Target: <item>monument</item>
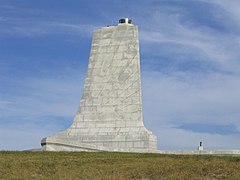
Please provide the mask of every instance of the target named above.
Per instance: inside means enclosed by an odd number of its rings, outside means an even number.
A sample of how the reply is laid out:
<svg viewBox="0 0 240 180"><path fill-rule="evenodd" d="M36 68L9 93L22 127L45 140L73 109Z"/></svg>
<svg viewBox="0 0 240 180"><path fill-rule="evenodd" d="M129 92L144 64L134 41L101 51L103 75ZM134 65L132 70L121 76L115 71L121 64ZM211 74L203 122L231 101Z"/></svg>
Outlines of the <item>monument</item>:
<svg viewBox="0 0 240 180"><path fill-rule="evenodd" d="M129 18L120 19L118 26L108 26L94 31L92 42L87 74L86 75L83 94L80 103L79 108L71 127L64 131L41 140L42 150L51 151L111 151L134 152L152 152L157 149L157 140L156 136L146 129L143 124L142 107L141 82L140 73L140 58L139 49L138 28L135 24L134 26Z"/></svg>

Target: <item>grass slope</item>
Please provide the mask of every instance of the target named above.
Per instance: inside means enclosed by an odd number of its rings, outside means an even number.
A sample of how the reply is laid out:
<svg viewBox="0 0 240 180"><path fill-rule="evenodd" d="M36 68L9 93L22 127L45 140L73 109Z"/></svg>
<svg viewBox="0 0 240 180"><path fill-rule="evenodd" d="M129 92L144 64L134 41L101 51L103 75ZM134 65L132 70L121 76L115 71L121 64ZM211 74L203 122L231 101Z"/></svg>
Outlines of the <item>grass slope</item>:
<svg viewBox="0 0 240 180"><path fill-rule="evenodd" d="M240 157L224 157L202 156L163 155L155 154L118 153L94 153L72 152L12 152L4 151L0 153L0 179L105 179L169 179L240 179Z"/></svg>

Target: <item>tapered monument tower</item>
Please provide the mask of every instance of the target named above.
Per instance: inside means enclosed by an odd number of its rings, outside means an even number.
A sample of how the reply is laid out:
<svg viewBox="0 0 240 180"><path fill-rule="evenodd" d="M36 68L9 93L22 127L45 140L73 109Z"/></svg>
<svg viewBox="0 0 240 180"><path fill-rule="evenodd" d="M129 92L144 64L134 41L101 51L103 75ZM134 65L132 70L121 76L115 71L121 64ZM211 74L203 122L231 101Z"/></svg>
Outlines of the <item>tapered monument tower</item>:
<svg viewBox="0 0 240 180"><path fill-rule="evenodd" d="M114 151L137 152L151 152L157 149L157 140L156 136L146 129L143 124L142 107L141 82L140 75L140 64L139 47L138 30L137 26L132 24L130 18L120 19L118 25L105 27L94 31L88 68L84 86L84 89L79 108L72 125L69 129L46 138L42 139L42 150L53 151Z"/></svg>

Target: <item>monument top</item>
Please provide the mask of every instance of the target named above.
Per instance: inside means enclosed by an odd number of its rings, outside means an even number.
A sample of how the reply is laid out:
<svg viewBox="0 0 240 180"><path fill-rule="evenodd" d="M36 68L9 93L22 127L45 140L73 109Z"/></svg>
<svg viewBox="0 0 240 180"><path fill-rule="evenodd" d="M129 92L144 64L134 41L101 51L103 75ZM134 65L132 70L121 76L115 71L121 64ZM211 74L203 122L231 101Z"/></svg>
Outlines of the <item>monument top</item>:
<svg viewBox="0 0 240 180"><path fill-rule="evenodd" d="M132 24L132 20L128 18L123 18L119 20L119 24Z"/></svg>

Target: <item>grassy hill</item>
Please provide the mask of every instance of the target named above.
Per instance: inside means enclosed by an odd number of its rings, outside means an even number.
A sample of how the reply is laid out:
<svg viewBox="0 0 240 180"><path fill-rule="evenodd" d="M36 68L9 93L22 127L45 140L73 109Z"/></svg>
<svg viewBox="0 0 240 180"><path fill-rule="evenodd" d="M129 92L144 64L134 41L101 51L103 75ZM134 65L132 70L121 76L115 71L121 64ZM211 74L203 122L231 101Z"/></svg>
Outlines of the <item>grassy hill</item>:
<svg viewBox="0 0 240 180"><path fill-rule="evenodd" d="M4 151L0 153L0 179L105 179L169 179L240 179L240 157L225 157L203 156L193 156L171 155L147 154L125 153L94 153L72 152L10 152Z"/></svg>

